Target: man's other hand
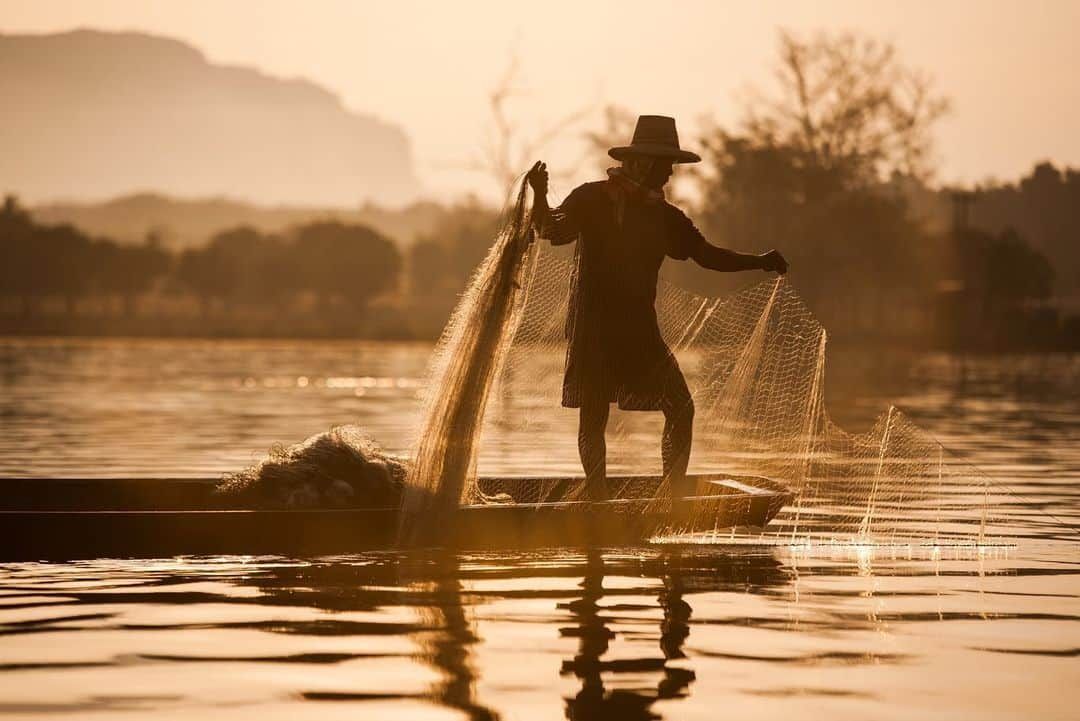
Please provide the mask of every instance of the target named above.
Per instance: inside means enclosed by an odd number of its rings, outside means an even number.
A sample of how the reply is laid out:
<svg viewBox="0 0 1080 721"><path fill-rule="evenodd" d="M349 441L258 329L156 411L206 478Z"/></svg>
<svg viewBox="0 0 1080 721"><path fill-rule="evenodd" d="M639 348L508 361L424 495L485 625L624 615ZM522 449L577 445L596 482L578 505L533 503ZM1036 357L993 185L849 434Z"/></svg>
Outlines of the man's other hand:
<svg viewBox="0 0 1080 721"><path fill-rule="evenodd" d="M546 165L543 161L537 161L527 173L526 178L536 195L546 197L549 177Z"/></svg>
<svg viewBox="0 0 1080 721"><path fill-rule="evenodd" d="M761 259L761 269L767 271L773 271L783 276L788 271L788 264L786 260L779 251L773 249L759 256Z"/></svg>

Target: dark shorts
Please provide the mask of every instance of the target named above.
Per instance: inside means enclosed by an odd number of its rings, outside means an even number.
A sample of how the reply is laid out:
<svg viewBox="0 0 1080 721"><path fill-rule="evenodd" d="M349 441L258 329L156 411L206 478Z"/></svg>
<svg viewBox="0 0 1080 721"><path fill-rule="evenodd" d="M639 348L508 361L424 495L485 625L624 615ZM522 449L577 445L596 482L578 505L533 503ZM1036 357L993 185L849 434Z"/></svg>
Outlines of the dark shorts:
<svg viewBox="0 0 1080 721"><path fill-rule="evenodd" d="M690 402L691 395L681 370L674 356L662 342L648 344L623 353L601 352L589 357L568 353L563 389L562 406L571 408L604 403L617 403L621 410L657 411L683 406Z"/></svg>

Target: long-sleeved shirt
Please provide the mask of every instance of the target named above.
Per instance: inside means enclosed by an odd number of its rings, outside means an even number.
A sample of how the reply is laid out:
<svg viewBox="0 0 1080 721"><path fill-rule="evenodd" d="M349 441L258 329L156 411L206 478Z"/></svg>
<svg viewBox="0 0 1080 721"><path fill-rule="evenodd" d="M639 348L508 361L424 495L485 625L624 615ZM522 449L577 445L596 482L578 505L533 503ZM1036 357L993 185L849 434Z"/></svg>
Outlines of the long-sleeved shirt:
<svg viewBox="0 0 1080 721"><path fill-rule="evenodd" d="M575 408L586 394L599 393L629 409L657 409L662 392L663 372L670 372L671 355L661 337L654 308L659 269L666 257L682 260L697 254L707 241L682 211L668 203L623 195L609 180L580 185L556 208L551 210L539 233L556 245L577 242L575 268L571 283L571 299L566 328L569 343L563 403Z"/></svg>

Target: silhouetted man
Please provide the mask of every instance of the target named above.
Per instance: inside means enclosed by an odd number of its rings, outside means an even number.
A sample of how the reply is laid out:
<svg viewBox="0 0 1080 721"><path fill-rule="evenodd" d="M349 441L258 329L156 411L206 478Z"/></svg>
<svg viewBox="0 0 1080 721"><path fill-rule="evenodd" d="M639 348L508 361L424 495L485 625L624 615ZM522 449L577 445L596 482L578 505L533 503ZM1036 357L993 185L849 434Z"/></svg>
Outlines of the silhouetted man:
<svg viewBox="0 0 1080 721"><path fill-rule="evenodd" d="M662 443L663 472L677 498L689 495L686 473L691 447L694 406L682 372L661 336L654 307L659 268L666 257L682 260L693 258L700 266L717 271L765 270L786 273L787 263L776 249L760 255L740 253L710 245L685 214L665 200L662 189L672 175L673 164L699 162L700 156L680 148L674 120L668 116L640 116L630 145L610 149L608 154L622 165L608 170L608 180L586 183L573 190L559 207L551 210L547 202L548 174L544 162L537 162L527 175L536 197L534 217L540 236L559 246L577 241L566 332L569 343L564 379L562 405L580 409L578 445L586 480L586 495L591 499L607 498L605 431L611 402L624 410L661 411L666 415Z"/></svg>

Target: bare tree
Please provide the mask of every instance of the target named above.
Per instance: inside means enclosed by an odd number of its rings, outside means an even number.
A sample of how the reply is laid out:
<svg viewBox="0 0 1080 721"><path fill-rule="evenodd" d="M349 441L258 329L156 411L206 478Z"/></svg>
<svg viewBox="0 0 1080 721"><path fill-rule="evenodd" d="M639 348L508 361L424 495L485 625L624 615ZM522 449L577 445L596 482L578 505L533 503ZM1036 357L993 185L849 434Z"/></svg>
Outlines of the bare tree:
<svg viewBox="0 0 1080 721"><path fill-rule="evenodd" d="M818 33L806 40L788 31L780 31L780 61L776 70L777 90L772 96L754 91L745 106L744 129L752 139L782 143L812 154L823 167L846 164L884 178L895 172L924 178L930 173L931 127L949 108L946 100L934 92L929 77L902 64L892 44L852 33L830 34Z"/></svg>
<svg viewBox="0 0 1080 721"><path fill-rule="evenodd" d="M603 110L603 125L595 130L587 131L584 135L586 141L588 153L601 171L612 163L607 151L612 147L626 144L630 140L635 126L636 116L629 110L624 107L615 105L608 105Z"/></svg>
<svg viewBox="0 0 1080 721"><path fill-rule="evenodd" d="M513 54L506 70L498 83L489 95L492 125L489 141L481 159L470 167L488 173L501 189L510 187L524 171L528 169L550 143L561 134L579 123L593 111L591 106L578 109L560 116L553 121L544 124L536 131L528 135L523 130L519 119L512 114L509 106L514 98L528 94L520 84L520 65L518 56ZM572 174L567 171L560 172L552 170L552 176L557 179Z"/></svg>

